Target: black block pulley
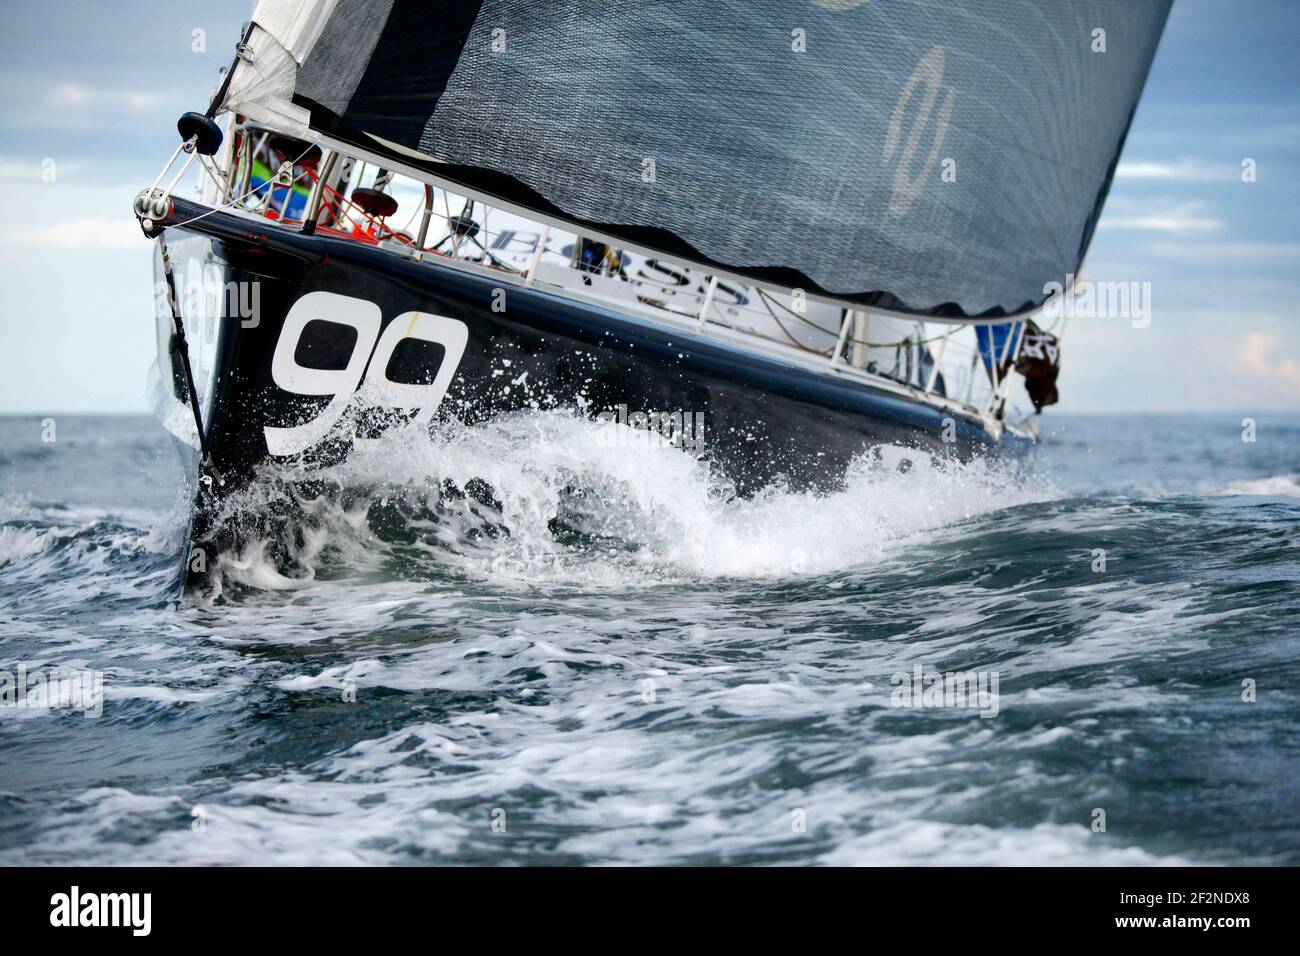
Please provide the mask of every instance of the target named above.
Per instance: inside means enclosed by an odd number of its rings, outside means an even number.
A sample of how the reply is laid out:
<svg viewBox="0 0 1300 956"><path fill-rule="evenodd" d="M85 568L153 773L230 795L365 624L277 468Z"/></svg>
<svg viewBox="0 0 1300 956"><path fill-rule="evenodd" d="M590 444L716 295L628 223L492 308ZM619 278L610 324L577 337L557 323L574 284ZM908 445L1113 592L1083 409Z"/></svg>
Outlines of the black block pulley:
<svg viewBox="0 0 1300 956"><path fill-rule="evenodd" d="M177 124L178 131L183 141L187 142L194 138L196 151L200 154L210 156L214 155L221 144L223 139L222 131L215 121L201 113L195 112L187 112L179 120Z"/></svg>

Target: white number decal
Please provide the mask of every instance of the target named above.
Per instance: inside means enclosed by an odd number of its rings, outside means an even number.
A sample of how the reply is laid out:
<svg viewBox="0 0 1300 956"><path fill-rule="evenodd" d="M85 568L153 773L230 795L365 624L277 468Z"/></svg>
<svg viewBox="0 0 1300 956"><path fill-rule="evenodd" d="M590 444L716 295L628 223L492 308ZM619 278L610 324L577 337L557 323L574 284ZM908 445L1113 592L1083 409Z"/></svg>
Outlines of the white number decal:
<svg viewBox="0 0 1300 956"><path fill-rule="evenodd" d="M288 427L264 426L267 449L274 456L296 455L324 439L354 398L374 406L418 410L411 424L427 424L445 396L467 345L468 331L463 321L422 312L407 312L394 319L380 337L382 314L378 305L365 300L317 290L298 299L287 314L272 361L272 380L283 390L299 395L334 396L320 415L300 425ZM353 328L358 336L346 368L339 370L311 369L297 363L296 352L304 329L311 321L325 321ZM432 384L424 385L392 382L387 376L387 366L398 344L408 337L441 344L446 352ZM361 382L369 364L371 373Z"/></svg>
<svg viewBox="0 0 1300 956"><path fill-rule="evenodd" d="M344 412L360 382L380 329L382 318L380 307L371 302L327 292L318 291L307 294L295 302L287 315L278 340L272 363L272 380L283 390L300 395L333 395L333 399L319 416L301 425L290 427L265 426L264 430L268 451L277 456L296 454L319 442ZM341 370L322 370L303 367L297 363L295 354L303 331L310 321L323 321L351 327L357 332L357 340L346 368Z"/></svg>

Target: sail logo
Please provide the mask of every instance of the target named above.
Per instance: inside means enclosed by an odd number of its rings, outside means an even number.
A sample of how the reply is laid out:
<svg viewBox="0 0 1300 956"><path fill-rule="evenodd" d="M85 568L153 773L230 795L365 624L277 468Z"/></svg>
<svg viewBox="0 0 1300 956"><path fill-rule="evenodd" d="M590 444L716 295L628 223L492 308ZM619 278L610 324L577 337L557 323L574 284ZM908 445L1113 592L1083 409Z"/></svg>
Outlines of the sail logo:
<svg viewBox="0 0 1300 956"><path fill-rule="evenodd" d="M441 403L460 364L468 339L467 325L454 318L412 310L397 316L384 327L380 306L368 300L318 290L298 298L285 317L272 360L271 378L279 388L294 395L331 398L318 416L294 427L263 426L268 452L275 457L301 453L324 440L355 399L359 403L379 408L416 410L408 425L426 428ZM400 345L412 339L441 346L444 351L436 374L430 383L398 382L389 378L389 364ZM301 364L298 357L305 333L312 326L321 334L331 325L351 330L352 345L343 368L319 368ZM332 342L345 341L331 335Z"/></svg>
<svg viewBox="0 0 1300 956"><path fill-rule="evenodd" d="M892 183L889 214L894 217L902 217L920 195L939 156L948 128L955 100L955 88L942 86L945 70L945 54L943 46L934 46L921 58L903 89L893 111L884 144L882 164L887 166L898 156ZM934 130L929 149L919 169L914 169L918 152L933 114L935 118ZM903 120L920 87L924 87L911 127L904 140Z"/></svg>
<svg viewBox="0 0 1300 956"><path fill-rule="evenodd" d="M68 893L56 893L51 898L50 925L56 927L130 927L133 935L139 937L148 936L151 931L151 893L82 893L77 885L73 885Z"/></svg>

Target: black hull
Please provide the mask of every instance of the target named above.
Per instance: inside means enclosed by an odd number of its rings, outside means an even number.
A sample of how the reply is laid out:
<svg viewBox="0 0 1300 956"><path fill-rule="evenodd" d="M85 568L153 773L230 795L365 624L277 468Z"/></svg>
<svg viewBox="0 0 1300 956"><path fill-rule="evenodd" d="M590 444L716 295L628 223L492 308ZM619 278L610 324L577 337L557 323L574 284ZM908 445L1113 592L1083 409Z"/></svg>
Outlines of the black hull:
<svg viewBox="0 0 1300 956"><path fill-rule="evenodd" d="M255 316L211 315L214 302L181 302L192 350L207 350L198 376L218 493L240 487L270 458L291 462L330 461L347 453L353 434L410 419L473 425L521 408L581 407L590 417L615 408L703 416L702 454L746 495L779 480L793 487L830 490L840 485L849 461L874 445L904 445L962 458L992 451L1023 450L1030 442L1008 433L998 442L976 421L836 375L747 352L713 339L668 329L605 308L428 260L421 263L392 252L328 235L306 235L222 212L202 216L203 208L178 200L176 214L165 235L182 289L195 274L228 290L257 289L243 303L256 303ZM171 400L185 395L164 351L159 364ZM436 402L436 409L417 408L423 395ZM221 311L238 299L238 292L220 299ZM203 537L202 506L196 531ZM331 388L348 391L338 400Z"/></svg>

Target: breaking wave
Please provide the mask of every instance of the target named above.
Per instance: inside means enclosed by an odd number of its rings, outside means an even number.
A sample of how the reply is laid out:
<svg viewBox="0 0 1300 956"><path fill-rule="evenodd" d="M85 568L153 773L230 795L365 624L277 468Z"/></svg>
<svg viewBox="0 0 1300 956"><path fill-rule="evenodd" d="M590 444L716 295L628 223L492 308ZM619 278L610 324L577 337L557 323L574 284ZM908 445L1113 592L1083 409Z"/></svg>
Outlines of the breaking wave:
<svg viewBox="0 0 1300 956"><path fill-rule="evenodd" d="M1300 498L1300 473L1292 473L1261 478L1237 480L1229 483L1215 493L1226 496L1236 495L1253 496L1274 496Z"/></svg>
<svg viewBox="0 0 1300 956"><path fill-rule="evenodd" d="M1024 481L1011 464L976 460L959 465L910 449L887 447L864 455L851 466L842 490L828 495L773 486L753 497L738 498L704 461L617 423L597 423L563 411L516 414L433 441L400 433L369 444L335 467L309 472L274 471L226 502L222 520L242 528L243 546L219 559L218 580L259 589L293 589L322 576L361 571L407 578L454 573L473 579L621 586L729 578L771 578L823 574L882 559L901 543L979 514L1051 496L1046 482ZM266 513L293 515L268 535Z"/></svg>

